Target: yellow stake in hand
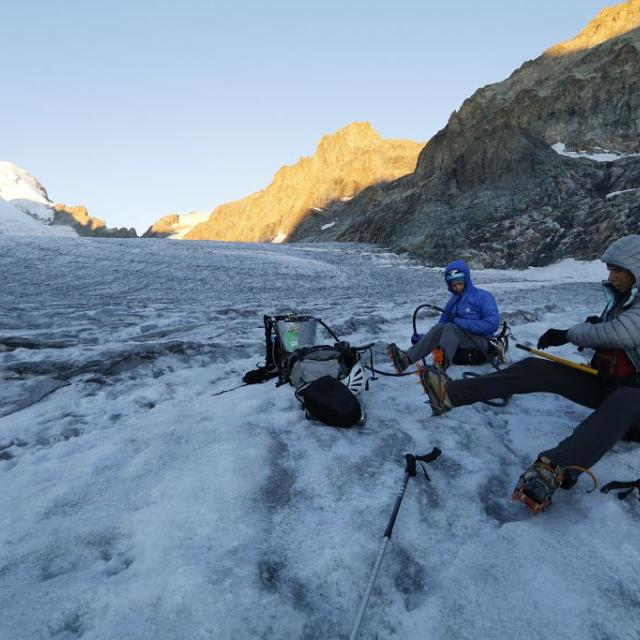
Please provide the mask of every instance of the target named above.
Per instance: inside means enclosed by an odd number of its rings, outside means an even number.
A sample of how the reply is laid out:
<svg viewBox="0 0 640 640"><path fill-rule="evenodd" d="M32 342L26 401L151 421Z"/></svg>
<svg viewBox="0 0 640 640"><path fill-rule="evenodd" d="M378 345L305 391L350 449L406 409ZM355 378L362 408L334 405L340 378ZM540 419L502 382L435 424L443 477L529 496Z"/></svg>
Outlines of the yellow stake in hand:
<svg viewBox="0 0 640 640"><path fill-rule="evenodd" d="M592 375L604 377L610 377L598 370L586 365L553 355L532 347L518 343L516 343L516 347L547 359L584 372Z"/></svg>

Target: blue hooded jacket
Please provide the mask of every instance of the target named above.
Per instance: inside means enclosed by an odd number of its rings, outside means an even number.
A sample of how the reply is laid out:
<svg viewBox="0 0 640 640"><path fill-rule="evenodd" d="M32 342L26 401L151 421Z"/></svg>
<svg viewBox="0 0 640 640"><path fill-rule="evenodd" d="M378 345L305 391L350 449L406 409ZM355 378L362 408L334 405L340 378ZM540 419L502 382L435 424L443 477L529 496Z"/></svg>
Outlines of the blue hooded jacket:
<svg viewBox="0 0 640 640"><path fill-rule="evenodd" d="M499 328L499 315L496 302L492 294L485 290L477 288L472 283L469 267L463 260L454 260L445 267L445 274L452 269L457 269L465 272L465 287L461 295L452 294L446 305L445 310L439 320L440 325L452 322L457 326L472 334L491 338ZM450 285L447 285L451 292Z"/></svg>

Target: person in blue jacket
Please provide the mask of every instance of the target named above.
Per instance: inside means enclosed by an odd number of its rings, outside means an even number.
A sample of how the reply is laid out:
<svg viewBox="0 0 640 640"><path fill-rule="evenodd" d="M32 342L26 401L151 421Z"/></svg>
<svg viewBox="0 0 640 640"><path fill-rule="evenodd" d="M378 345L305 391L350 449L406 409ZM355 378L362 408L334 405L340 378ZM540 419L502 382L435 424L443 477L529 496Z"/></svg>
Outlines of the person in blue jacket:
<svg viewBox="0 0 640 640"><path fill-rule="evenodd" d="M435 350L434 363L445 369L451 364L458 348L479 350L486 355L489 348L489 338L493 337L499 326L499 314L495 299L488 291L474 287L469 268L463 260L454 260L446 266L444 273L445 281L451 295L437 324L424 335L414 334L411 340L413 346L404 352L394 343L387 345L387 351L397 372L402 372L412 364L424 358Z"/></svg>

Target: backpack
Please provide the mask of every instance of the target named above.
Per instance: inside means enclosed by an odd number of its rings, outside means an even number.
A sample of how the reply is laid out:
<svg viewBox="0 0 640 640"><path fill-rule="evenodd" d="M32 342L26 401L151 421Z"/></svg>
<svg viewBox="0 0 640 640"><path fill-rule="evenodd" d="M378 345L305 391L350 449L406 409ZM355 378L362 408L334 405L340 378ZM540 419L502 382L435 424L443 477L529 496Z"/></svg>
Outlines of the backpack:
<svg viewBox="0 0 640 640"><path fill-rule="evenodd" d="M497 335L488 339L488 350L486 353L479 349L468 349L458 348L453 359L453 364L472 366L479 365L489 362L498 368L497 366L508 362L507 352L509 347L509 340L510 330L506 322L503 322L502 331Z"/></svg>
<svg viewBox="0 0 640 640"><path fill-rule="evenodd" d="M284 316L264 316L266 351L265 365L246 373L243 378L244 382L250 384L278 377L277 387L288 383L296 389L295 395L305 410L305 416L309 419L317 419L331 426L348 427L363 421L363 414L356 395L365 387L366 381L358 350L351 347L348 342L341 341L331 329L319 319L303 315L288 314ZM336 342L332 345L315 345L317 324L322 325Z"/></svg>
<svg viewBox="0 0 640 640"><path fill-rule="evenodd" d="M295 396L302 404L305 410L305 418L310 419L316 419L330 426L339 427L350 427L362 421L363 415L360 403L357 398L347 387L334 377L325 375L296 389Z"/></svg>

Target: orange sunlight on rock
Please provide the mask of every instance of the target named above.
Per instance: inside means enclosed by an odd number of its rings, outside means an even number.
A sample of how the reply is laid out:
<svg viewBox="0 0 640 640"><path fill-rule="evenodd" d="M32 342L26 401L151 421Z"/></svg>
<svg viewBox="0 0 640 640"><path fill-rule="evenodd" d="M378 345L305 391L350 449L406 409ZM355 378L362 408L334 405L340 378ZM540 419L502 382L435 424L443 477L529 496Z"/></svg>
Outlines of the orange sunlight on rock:
<svg viewBox="0 0 640 640"><path fill-rule="evenodd" d="M557 57L589 49L608 40L627 33L640 26L640 0L628 0L623 3L602 9L598 15L574 38L553 46L546 51L545 55Z"/></svg>

